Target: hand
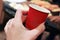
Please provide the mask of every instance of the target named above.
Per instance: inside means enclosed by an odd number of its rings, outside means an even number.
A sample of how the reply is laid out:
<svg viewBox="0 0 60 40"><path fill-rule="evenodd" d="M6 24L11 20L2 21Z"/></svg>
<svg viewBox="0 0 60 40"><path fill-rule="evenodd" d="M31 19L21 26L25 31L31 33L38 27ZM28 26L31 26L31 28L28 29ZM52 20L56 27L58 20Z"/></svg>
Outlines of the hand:
<svg viewBox="0 0 60 40"><path fill-rule="evenodd" d="M15 17L7 22L6 26L5 27L5 31L7 38L7 40L35 40L38 36L39 35L45 30L45 28L44 23L43 23L38 26L36 26L38 27L32 30L28 30L27 27L26 29L22 23L22 18L21 20L22 15L22 11L20 10L19 9L16 13ZM25 19L24 18L24 20L25 20Z"/></svg>
<svg viewBox="0 0 60 40"><path fill-rule="evenodd" d="M47 18L51 19L49 20L56 23L60 23L60 16L51 16Z"/></svg>

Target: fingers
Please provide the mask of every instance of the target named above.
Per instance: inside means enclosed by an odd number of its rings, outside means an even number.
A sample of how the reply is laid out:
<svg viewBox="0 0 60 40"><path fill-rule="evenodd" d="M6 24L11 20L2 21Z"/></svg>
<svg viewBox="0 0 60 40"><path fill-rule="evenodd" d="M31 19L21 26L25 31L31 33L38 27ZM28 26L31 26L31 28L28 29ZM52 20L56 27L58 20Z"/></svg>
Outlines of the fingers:
<svg viewBox="0 0 60 40"><path fill-rule="evenodd" d="M33 29L39 31L37 33L43 32L45 29L44 23L43 23L41 24L38 26L37 27L37 28Z"/></svg>
<svg viewBox="0 0 60 40"><path fill-rule="evenodd" d="M52 16L48 17L49 20L53 22L59 17L57 16Z"/></svg>
<svg viewBox="0 0 60 40"><path fill-rule="evenodd" d="M22 15L22 22L24 23L26 20L27 15Z"/></svg>
<svg viewBox="0 0 60 40"><path fill-rule="evenodd" d="M26 11L22 10L23 15L22 16L22 22L24 23L28 14L28 11Z"/></svg>
<svg viewBox="0 0 60 40"><path fill-rule="evenodd" d="M60 20L60 17L58 16L53 16L54 17L50 18L50 21L54 22L58 22L59 24Z"/></svg>
<svg viewBox="0 0 60 40"><path fill-rule="evenodd" d="M30 31L32 31L32 32L36 37L42 33L45 29L44 23L41 24L36 28Z"/></svg>
<svg viewBox="0 0 60 40"><path fill-rule="evenodd" d="M14 19L10 19L7 23L4 29L4 30L6 34L9 29L10 28L14 26L12 26Z"/></svg>

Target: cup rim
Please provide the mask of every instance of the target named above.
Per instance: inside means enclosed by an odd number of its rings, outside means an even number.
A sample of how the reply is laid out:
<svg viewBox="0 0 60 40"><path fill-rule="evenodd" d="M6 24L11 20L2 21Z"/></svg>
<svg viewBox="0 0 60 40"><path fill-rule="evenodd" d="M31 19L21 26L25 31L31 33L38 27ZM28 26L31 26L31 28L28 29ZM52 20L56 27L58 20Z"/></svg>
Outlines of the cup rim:
<svg viewBox="0 0 60 40"><path fill-rule="evenodd" d="M43 7L41 7L35 4L29 4L29 6L39 11L47 13L51 13L49 10Z"/></svg>

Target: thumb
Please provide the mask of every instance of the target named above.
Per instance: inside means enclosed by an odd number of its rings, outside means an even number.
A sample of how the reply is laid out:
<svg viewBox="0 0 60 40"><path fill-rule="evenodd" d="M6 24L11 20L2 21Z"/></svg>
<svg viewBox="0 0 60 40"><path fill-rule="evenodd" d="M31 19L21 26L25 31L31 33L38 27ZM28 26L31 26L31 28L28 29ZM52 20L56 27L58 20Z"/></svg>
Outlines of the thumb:
<svg viewBox="0 0 60 40"><path fill-rule="evenodd" d="M14 20L14 25L16 28L20 28L23 29L21 28L26 29L23 24L22 20L22 16L23 12L22 14L22 9L18 9L15 15Z"/></svg>
<svg viewBox="0 0 60 40"><path fill-rule="evenodd" d="M45 29L44 23L41 24L36 28L32 30L31 31L34 37L35 35L36 39Z"/></svg>
<svg viewBox="0 0 60 40"><path fill-rule="evenodd" d="M21 25L22 25L22 13L21 9L18 9L15 15L14 20L15 25L18 25L16 26Z"/></svg>

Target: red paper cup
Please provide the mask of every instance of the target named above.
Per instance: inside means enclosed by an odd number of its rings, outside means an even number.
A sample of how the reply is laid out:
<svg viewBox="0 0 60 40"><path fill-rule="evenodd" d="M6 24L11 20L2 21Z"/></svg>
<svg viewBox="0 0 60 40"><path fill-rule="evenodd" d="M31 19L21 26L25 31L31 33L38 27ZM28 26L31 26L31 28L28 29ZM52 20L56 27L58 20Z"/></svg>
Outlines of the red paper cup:
<svg viewBox="0 0 60 40"><path fill-rule="evenodd" d="M29 6L29 10L26 22L25 26L29 29L30 29L30 30L35 28L46 20L47 17L50 12L50 11L46 9L35 4L30 4Z"/></svg>

